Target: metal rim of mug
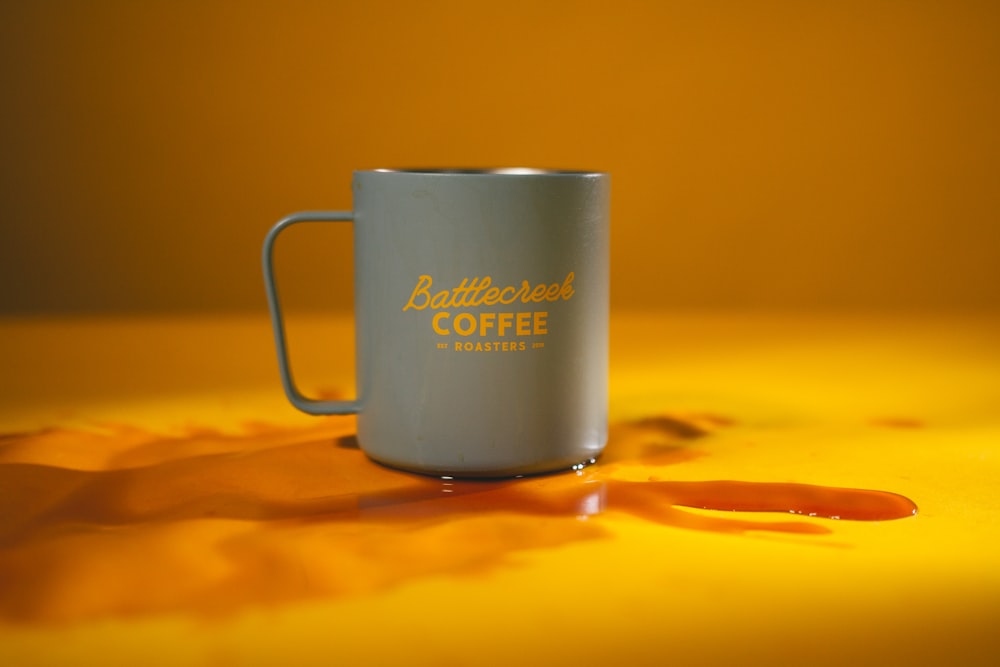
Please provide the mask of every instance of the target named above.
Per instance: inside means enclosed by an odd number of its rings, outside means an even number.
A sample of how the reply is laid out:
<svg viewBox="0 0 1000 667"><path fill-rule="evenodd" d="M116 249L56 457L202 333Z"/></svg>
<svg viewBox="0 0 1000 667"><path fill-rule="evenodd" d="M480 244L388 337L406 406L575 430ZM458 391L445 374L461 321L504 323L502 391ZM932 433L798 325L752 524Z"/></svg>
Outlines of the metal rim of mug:
<svg viewBox="0 0 1000 667"><path fill-rule="evenodd" d="M423 175L492 175L515 176L578 176L582 177L603 176L608 172L581 170L546 169L522 167L505 167L503 168L382 168L368 170L358 170L362 172Z"/></svg>

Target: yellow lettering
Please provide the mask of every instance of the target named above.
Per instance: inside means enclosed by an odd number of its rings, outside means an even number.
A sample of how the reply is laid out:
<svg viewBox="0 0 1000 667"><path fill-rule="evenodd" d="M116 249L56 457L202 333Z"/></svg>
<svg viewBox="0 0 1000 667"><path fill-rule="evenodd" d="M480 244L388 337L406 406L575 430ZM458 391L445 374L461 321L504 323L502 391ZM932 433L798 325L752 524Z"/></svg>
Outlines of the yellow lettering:
<svg viewBox="0 0 1000 667"><path fill-rule="evenodd" d="M514 314L510 312L500 312L498 318L498 335L501 337L505 335L507 329L514 325L513 324Z"/></svg>
<svg viewBox="0 0 1000 667"><path fill-rule="evenodd" d="M498 337L544 335L548 334L548 311L496 312L486 312L478 314L466 312L453 316L451 311L441 311L434 314L431 323L434 333L441 336L448 336L453 333L466 337L477 335L483 339L493 333Z"/></svg>
<svg viewBox="0 0 1000 667"><path fill-rule="evenodd" d="M470 336L476 329L476 319L471 313L463 313L455 316L453 323L454 329L457 334L464 336Z"/></svg>
<svg viewBox="0 0 1000 667"><path fill-rule="evenodd" d="M548 333L547 328L547 319L548 311L538 311L533 313L533 333L536 335L544 335Z"/></svg>
<svg viewBox="0 0 1000 667"><path fill-rule="evenodd" d="M523 351L529 348L525 341L467 341L455 341L452 349L457 352L504 352Z"/></svg>
<svg viewBox="0 0 1000 667"><path fill-rule="evenodd" d="M487 312L480 314L479 321L479 336L486 336L488 331L493 327L496 319L496 313Z"/></svg>
<svg viewBox="0 0 1000 667"><path fill-rule="evenodd" d="M444 290L432 296L430 303L430 307L435 309L449 306L448 300L450 295L448 290Z"/></svg>
<svg viewBox="0 0 1000 667"><path fill-rule="evenodd" d="M421 275L407 303L403 308L404 311L413 308L417 310L422 310L427 307L430 299L429 289L432 284L432 278L428 275ZM420 296L424 297L422 304L418 305L414 302Z"/></svg>
<svg viewBox="0 0 1000 667"><path fill-rule="evenodd" d="M518 301L525 303L539 303L546 301L569 300L575 293L573 285L575 274L570 271L562 283L540 283L533 286L528 280L523 280L519 286L511 285L503 287L494 286L491 276L471 278L463 278L457 286L431 294L433 280L430 275L421 275L418 280L403 310L423 310L427 308L438 309L461 307L476 307L482 305L490 306L498 304L508 305Z"/></svg>
<svg viewBox="0 0 1000 667"><path fill-rule="evenodd" d="M516 315L516 334L519 336L524 336L531 335L531 331L530 327L532 314L529 312L518 312Z"/></svg>
<svg viewBox="0 0 1000 667"><path fill-rule="evenodd" d="M480 295L480 293L491 285L492 281L491 276L486 276L477 286L476 282L478 278L474 279L470 291L472 295L471 300L466 305L477 306L484 302Z"/></svg>
<svg viewBox="0 0 1000 667"><path fill-rule="evenodd" d="M501 292L500 288L494 287L489 287L483 296L481 303L488 306L495 305L499 300Z"/></svg>
<svg viewBox="0 0 1000 667"><path fill-rule="evenodd" d="M531 287L528 281L524 280L520 289L517 293L523 303L529 303L530 299L530 291Z"/></svg>
<svg viewBox="0 0 1000 667"><path fill-rule="evenodd" d="M572 284L575 274L574 272L570 272L567 276L562 286L560 293L560 297L564 300L568 300L575 294L575 290L573 289Z"/></svg>
<svg viewBox="0 0 1000 667"><path fill-rule="evenodd" d="M450 313L446 311L443 311L435 314L432 320L432 326L434 331L439 335L449 335L450 331L447 329L440 326L440 320L449 318Z"/></svg>
<svg viewBox="0 0 1000 667"><path fill-rule="evenodd" d="M459 286L456 287L451 290L450 299L447 303L442 303L442 307L460 307L466 305L463 301L465 296L469 289L467 285L468 281L468 278L464 278Z"/></svg>

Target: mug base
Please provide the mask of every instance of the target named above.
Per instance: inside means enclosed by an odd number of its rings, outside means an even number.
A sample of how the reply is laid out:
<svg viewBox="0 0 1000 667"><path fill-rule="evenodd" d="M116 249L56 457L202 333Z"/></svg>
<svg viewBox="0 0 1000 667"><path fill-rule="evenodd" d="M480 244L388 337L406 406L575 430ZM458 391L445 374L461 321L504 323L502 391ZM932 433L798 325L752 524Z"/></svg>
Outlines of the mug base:
<svg viewBox="0 0 1000 667"><path fill-rule="evenodd" d="M541 463L498 469L485 469L481 470L469 469L454 469L445 467L421 466L390 461L366 454L370 460L379 465L399 471L431 477L453 479L495 480L508 479L575 471L579 471L596 463L601 454L581 460L575 458L565 461Z"/></svg>

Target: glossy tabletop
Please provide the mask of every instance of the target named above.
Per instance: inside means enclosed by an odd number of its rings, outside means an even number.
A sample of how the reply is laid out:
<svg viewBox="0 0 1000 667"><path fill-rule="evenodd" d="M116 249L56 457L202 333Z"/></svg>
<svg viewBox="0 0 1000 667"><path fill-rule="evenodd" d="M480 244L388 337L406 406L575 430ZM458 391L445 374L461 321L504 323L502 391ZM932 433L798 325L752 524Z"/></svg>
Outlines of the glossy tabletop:
<svg viewBox="0 0 1000 667"><path fill-rule="evenodd" d="M889 316L691 313L616 313L612 319L611 432L606 454L592 466L559 474L502 481L465 481L409 475L372 464L356 446L352 417L313 418L293 412L280 392L267 322L263 317L113 318L3 321L0 331L0 664L102 664L267 665L752 664L996 664L1000 656L1000 460L1000 318L969 314ZM292 360L301 384L317 396L350 396L354 388L351 325L346 318L302 317L291 319Z"/></svg>

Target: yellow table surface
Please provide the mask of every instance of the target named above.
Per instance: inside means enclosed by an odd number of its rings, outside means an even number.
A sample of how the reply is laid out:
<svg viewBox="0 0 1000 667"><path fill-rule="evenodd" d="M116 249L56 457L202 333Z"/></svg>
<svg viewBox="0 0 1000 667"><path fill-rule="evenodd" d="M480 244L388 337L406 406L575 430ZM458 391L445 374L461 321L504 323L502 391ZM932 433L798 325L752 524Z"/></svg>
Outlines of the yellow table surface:
<svg viewBox="0 0 1000 667"><path fill-rule="evenodd" d="M0 328L0 665L359 665L1000 664L1000 318L968 315L617 314L612 322L611 435L605 457L586 470L500 483L460 483L392 472L369 462L354 446L352 418L313 418L294 412L280 392L268 323L259 317L7 320ZM318 395L351 395L353 367L350 321L342 318L298 317L290 321L294 363L301 383ZM895 519L859 520L813 517L796 502L804 495L838 511L873 502L897 512L912 500L919 512ZM770 505L774 512L725 510L734 493L752 508ZM683 507L692 497L719 510Z"/></svg>

